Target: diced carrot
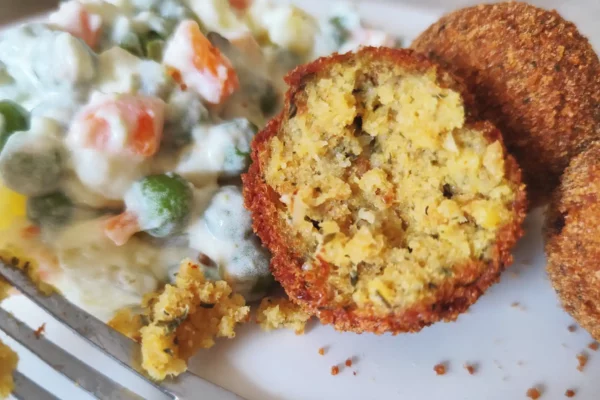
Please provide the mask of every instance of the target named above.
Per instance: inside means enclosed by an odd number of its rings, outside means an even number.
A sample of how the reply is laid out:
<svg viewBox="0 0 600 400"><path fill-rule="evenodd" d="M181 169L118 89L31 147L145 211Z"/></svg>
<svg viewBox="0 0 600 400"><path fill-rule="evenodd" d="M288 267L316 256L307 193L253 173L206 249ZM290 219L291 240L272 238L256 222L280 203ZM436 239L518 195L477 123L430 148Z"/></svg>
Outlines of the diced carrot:
<svg viewBox="0 0 600 400"><path fill-rule="evenodd" d="M104 229L105 235L118 246L122 246L128 241L131 236L140 231L140 229L137 216L129 212L126 212L110 218L105 222Z"/></svg>
<svg viewBox="0 0 600 400"><path fill-rule="evenodd" d="M99 15L89 13L79 1L69 1L62 4L57 12L53 13L50 17L50 22L56 25L63 30L83 40L89 47L94 48L99 41L101 30L102 20Z"/></svg>
<svg viewBox="0 0 600 400"><path fill-rule="evenodd" d="M164 64L180 72L182 80L189 88L197 92L208 102L214 104L220 104L239 87L239 79L231 63L202 33L196 21L187 20L181 22L167 45L164 55Z"/></svg>
<svg viewBox="0 0 600 400"><path fill-rule="evenodd" d="M77 141L85 147L116 153L127 153L144 157L149 157L155 154L159 148L163 129L165 104L159 99L151 97L136 95L123 94L114 96L108 96L100 102L86 106L76 118L69 135L77 137ZM127 136L124 144L120 137L122 129L111 126L111 122L116 120L125 126Z"/></svg>
<svg viewBox="0 0 600 400"><path fill-rule="evenodd" d="M180 71L176 69L171 67L167 67L167 72L180 87L183 91L187 90L187 87L183 81Z"/></svg>
<svg viewBox="0 0 600 400"><path fill-rule="evenodd" d="M252 1L253 0L229 0L229 2L232 8L242 11L248 9Z"/></svg>
<svg viewBox="0 0 600 400"><path fill-rule="evenodd" d="M33 238L37 236L41 233L41 230L39 226L33 225L29 225L22 229L21 234L22 238L24 239L28 239Z"/></svg>

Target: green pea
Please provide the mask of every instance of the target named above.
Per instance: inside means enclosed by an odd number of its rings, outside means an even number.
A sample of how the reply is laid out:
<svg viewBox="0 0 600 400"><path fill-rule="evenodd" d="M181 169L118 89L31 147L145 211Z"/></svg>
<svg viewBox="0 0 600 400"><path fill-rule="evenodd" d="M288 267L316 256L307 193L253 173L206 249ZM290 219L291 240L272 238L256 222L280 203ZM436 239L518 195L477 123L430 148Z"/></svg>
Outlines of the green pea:
<svg viewBox="0 0 600 400"><path fill-rule="evenodd" d="M28 219L37 225L44 226L60 226L66 223L71 219L73 211L73 204L67 196L60 192L56 192L47 195L32 197L27 200L27 215Z"/></svg>
<svg viewBox="0 0 600 400"><path fill-rule="evenodd" d="M5 100L0 102L0 117L3 121L0 125L0 152L1 152L9 136L18 131L25 131L29 129L29 113L22 107L13 101Z"/></svg>
<svg viewBox="0 0 600 400"><path fill-rule="evenodd" d="M178 175L174 174L161 174L146 177L134 185L134 207L140 221L141 228L153 236L158 237L165 237L181 233L188 221L191 212L193 197L193 192L188 182Z"/></svg>

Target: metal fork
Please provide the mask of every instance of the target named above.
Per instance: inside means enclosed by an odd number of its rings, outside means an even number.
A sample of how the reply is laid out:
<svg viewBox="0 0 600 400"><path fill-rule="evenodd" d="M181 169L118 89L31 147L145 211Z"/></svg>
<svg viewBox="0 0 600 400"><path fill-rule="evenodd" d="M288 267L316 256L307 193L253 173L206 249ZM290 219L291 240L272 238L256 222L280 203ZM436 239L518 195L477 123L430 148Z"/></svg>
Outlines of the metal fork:
<svg viewBox="0 0 600 400"><path fill-rule="evenodd" d="M201 399L220 400L243 400L242 398L189 372L183 374L174 379L163 381L160 385L139 372L132 359L139 347L134 341L114 330L99 320L70 303L57 293L47 296L40 293L35 286L20 269L0 262L0 275L36 304L84 339L151 384L168 397L175 400ZM36 333L29 327L0 307L0 329L57 371L94 397L99 399L122 400L142 399L138 395L103 375L77 358L66 352L52 342ZM56 399L56 397L45 390L17 370L15 374L15 389L13 396L20 400L37 400Z"/></svg>

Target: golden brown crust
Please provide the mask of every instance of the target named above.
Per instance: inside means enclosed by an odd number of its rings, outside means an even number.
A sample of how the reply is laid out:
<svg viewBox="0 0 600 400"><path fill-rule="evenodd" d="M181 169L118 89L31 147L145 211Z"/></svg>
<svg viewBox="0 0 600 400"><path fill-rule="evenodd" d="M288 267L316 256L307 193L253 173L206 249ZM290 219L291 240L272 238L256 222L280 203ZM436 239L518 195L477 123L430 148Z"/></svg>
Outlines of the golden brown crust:
<svg viewBox="0 0 600 400"><path fill-rule="evenodd" d="M252 213L254 230L273 255L271 266L274 276L282 285L290 298L312 314L318 316L323 323L333 324L337 330L382 333L415 332L439 320L453 321L482 295L490 285L496 282L503 269L512 262L510 250L522 233L521 224L525 216L526 204L524 188L521 184L521 172L515 160L510 155L505 158L505 170L507 178L518 188L513 206L515 216L512 223L503 227L499 231L492 258L481 275L481 261L472 261L461 270L460 275L448 280L439 288L434 299L398 313L382 318L364 309L359 310L356 306L333 308L330 293L326 285L329 264L323 262L319 268L313 268L314 273L302 271L303 245L292 235L286 234L289 230L277 213L281 205L278 194L264 181L263 175L270 139L277 135L285 115L289 114L292 97L301 89L305 78L331 65L348 60L353 55L343 54L321 59L296 69L287 76L286 81L290 86L286 95L286 101L283 111L266 126L255 138L252 144L252 163L247 174L243 175L245 205ZM400 50L367 48L360 51L360 56L375 57L388 60L416 72L428 70L436 64L409 50ZM498 139L502 144L502 137L499 131L487 122L472 123L473 128L482 130L491 143ZM450 75L441 70L438 74L445 86L460 89L460 83L455 83Z"/></svg>
<svg viewBox="0 0 600 400"><path fill-rule="evenodd" d="M600 63L588 40L579 33L575 25L565 20L555 11L547 11L527 4L511 2L471 7L454 12L443 17L424 32L413 42L411 47L429 56L462 78L476 97L476 104L481 117L494 123L503 133L509 151L515 156L523 170L530 200L534 206L545 202L558 182L559 177L571 158L600 135Z"/></svg>
<svg viewBox="0 0 600 400"><path fill-rule="evenodd" d="M572 160L561 179L561 183L554 193L546 217L544 232L546 237L547 271L564 307L596 340L600 340L600 262L600 189L600 143L595 143Z"/></svg>

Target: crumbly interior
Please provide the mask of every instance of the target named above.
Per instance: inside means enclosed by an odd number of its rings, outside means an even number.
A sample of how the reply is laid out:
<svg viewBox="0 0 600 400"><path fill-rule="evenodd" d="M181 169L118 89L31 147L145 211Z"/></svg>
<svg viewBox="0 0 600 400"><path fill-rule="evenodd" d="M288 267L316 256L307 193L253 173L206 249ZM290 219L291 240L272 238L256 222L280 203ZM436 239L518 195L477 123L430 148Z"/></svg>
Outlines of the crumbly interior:
<svg viewBox="0 0 600 400"><path fill-rule="evenodd" d="M311 274L328 263L327 283L333 291L333 302L340 307L354 304L380 315L404 308L433 295L441 282L458 273L468 260L489 260L498 229L513 218L511 210L516 188L505 176L503 147L499 142L491 142L480 132L465 126L465 112L461 96L456 91L438 86L435 69L417 74L385 61L371 61L367 66L356 60L334 66L309 78L292 100L294 104L276 136L270 142L265 171L265 181L281 195L281 217L289 224L291 231L305 246L304 274Z"/></svg>
<svg viewBox="0 0 600 400"><path fill-rule="evenodd" d="M286 298L278 298L266 297L261 302L257 312L256 320L262 329L266 331L283 328L293 329L296 334L303 334L307 323L311 315L304 311L296 304Z"/></svg>
<svg viewBox="0 0 600 400"><path fill-rule="evenodd" d="M166 285L162 292L149 297L146 304L150 323L141 329L142 366L153 379L160 380L183 373L187 368L187 359L200 349L213 347L216 337L234 338L236 323L247 322L250 311L241 295L232 293L231 287L224 281L213 282L206 280L199 266L189 261L184 261L181 266L174 285Z"/></svg>
<svg viewBox="0 0 600 400"><path fill-rule="evenodd" d="M14 388L13 372L16 370L18 362L18 355L3 343L0 340L0 399L7 398L13 390Z"/></svg>

